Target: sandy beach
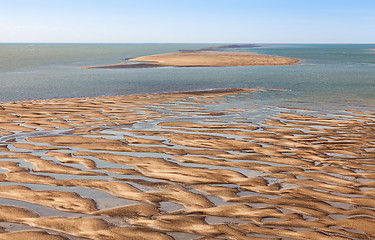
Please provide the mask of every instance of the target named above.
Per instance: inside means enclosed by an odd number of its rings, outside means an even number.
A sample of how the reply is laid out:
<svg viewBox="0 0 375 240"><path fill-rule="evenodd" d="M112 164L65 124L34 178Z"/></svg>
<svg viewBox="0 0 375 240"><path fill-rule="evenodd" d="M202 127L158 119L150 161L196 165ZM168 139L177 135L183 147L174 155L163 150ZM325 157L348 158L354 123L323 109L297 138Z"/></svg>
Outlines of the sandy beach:
<svg viewBox="0 0 375 240"><path fill-rule="evenodd" d="M368 112L348 111L326 115L307 109L277 108L277 113L257 124L242 117L232 117L248 110L232 108L216 110L210 106L226 102L228 97L240 94L249 97L257 91L245 89L226 89L228 90L179 93L9 102L0 104L0 131L1 137L0 186L1 210L0 239L187 239L375 239L375 163L375 134L373 130L375 123L375 113Z"/></svg>
<svg viewBox="0 0 375 240"><path fill-rule="evenodd" d="M265 55L246 52L203 52L199 51L197 52L180 52L151 55L133 58L128 60L128 62L110 65L87 67L87 69L94 68L131 68L160 67L164 66L185 67L218 67L241 66L260 66L283 65L293 65L298 64L300 60L292 58ZM139 63L128 63L130 62L141 62Z"/></svg>

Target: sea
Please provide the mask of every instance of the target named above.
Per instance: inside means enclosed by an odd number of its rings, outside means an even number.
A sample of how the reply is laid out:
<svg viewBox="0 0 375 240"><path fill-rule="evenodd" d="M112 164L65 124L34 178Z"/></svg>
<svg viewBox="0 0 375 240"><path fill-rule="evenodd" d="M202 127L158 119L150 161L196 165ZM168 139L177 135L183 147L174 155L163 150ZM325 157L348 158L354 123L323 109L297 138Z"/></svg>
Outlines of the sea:
<svg viewBox="0 0 375 240"><path fill-rule="evenodd" d="M147 55L220 46L224 44L33 44L10 44L2 43L0 47L0 102L63 98L91 97L193 91L217 89L238 88L258 89L260 91L247 99L242 96L237 99L237 104L248 105L306 108L318 110L343 109L355 109L370 111L375 110L375 49L375 44L259 44L259 47L235 49L230 50L296 58L301 59L301 65L279 66L212 67L166 67L126 69L84 69L90 66L113 64L123 62L124 59Z"/></svg>

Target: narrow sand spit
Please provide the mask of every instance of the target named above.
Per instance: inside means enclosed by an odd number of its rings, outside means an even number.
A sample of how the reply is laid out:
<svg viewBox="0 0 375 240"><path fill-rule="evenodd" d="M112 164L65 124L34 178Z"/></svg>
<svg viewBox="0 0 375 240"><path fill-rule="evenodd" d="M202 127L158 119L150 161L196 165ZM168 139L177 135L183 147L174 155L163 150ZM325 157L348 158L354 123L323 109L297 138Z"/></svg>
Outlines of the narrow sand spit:
<svg viewBox="0 0 375 240"><path fill-rule="evenodd" d="M86 68L133 68L156 67L164 66L187 67L217 67L240 66L254 66L287 65L294 65L299 64L300 60L292 58L264 55L246 52L176 52L174 53L168 53L145 56L129 59L130 62L143 62L141 63L122 63L111 65L88 67Z"/></svg>
<svg viewBox="0 0 375 240"><path fill-rule="evenodd" d="M213 91L71 99L62 99L1 103L0 146L0 239L54 239L58 240L77 239L321 239L375 239L375 112L345 111L323 115L313 110L275 107L262 121L254 122L245 116L257 110L253 105L247 109L221 108L238 94L250 98L254 91L242 89Z"/></svg>

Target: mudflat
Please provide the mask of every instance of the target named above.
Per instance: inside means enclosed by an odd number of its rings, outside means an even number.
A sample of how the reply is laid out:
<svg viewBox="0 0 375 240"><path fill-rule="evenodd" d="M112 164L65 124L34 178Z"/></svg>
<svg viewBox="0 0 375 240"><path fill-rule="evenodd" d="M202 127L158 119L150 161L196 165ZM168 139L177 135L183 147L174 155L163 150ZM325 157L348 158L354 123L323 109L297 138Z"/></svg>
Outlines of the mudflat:
<svg viewBox="0 0 375 240"><path fill-rule="evenodd" d="M375 239L375 131L375 113L346 110L325 115L310 109L274 108L274 114L256 123L240 114L253 108L214 108L221 103L225 103L238 93L249 99L257 91L244 89L162 94L9 102L0 104L0 158L0 239L223 239L264 239L277 238L300 239Z"/></svg>
<svg viewBox="0 0 375 240"><path fill-rule="evenodd" d="M283 65L293 65L298 64L300 60L292 58L274 56L258 54L246 52L203 52L199 51L197 52L182 52L168 53L144 56L129 59L128 62L111 65L88 67L86 68L130 68L159 67L163 66L186 67L218 67L241 66L260 66ZM130 62L142 62L140 63L128 63Z"/></svg>

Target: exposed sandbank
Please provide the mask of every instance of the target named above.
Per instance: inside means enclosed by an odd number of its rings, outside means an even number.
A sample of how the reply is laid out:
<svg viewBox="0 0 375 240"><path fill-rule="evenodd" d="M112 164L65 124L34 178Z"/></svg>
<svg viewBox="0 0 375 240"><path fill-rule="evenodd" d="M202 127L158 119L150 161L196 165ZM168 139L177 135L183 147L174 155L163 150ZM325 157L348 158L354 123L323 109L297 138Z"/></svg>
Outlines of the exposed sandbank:
<svg viewBox="0 0 375 240"><path fill-rule="evenodd" d="M87 67L87 69L92 68L133 68L156 67L166 66L183 67L218 67L241 66L260 66L283 65L294 65L299 64L300 60L292 58L281 57L257 54L246 52L177 52L173 53L169 53L152 55L133 58L128 60L131 62L143 62L141 63L122 63L110 65Z"/></svg>
<svg viewBox="0 0 375 240"><path fill-rule="evenodd" d="M254 110L231 108L217 110L214 106L231 100L225 95L244 94L248 99L256 91L244 89L223 90L179 93L13 102L0 104L1 134L0 155L0 239L166 239L270 239L277 238L300 239L375 239L375 151L375 112L343 111L326 116L312 110L282 108L274 109L274 116L266 117L260 124L243 117L233 117Z"/></svg>

